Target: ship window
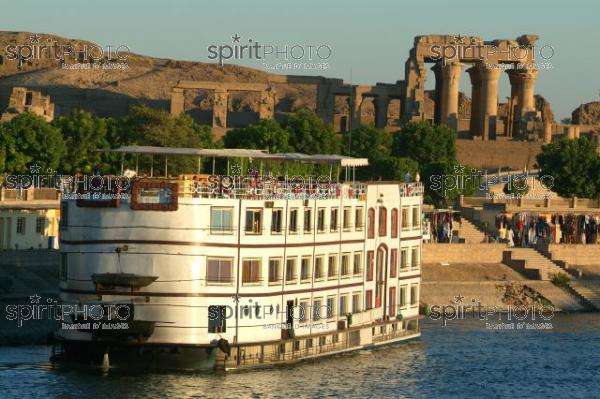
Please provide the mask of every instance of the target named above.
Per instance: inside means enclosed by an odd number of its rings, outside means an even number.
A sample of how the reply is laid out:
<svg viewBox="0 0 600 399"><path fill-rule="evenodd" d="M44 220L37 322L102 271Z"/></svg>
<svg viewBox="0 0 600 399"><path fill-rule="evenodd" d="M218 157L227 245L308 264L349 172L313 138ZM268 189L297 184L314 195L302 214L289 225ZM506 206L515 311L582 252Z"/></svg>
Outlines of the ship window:
<svg viewBox="0 0 600 399"><path fill-rule="evenodd" d="M416 305L418 302L418 285L412 285L410 289L411 298L410 299L410 304L412 305Z"/></svg>
<svg viewBox="0 0 600 399"><path fill-rule="evenodd" d="M26 229L25 231L26 223L26 218L24 217L18 217L16 220L16 233L21 235L25 235Z"/></svg>
<svg viewBox="0 0 600 399"><path fill-rule="evenodd" d="M400 268L403 269L407 268L408 267L407 258L407 249L401 249L400 264Z"/></svg>
<svg viewBox="0 0 600 399"><path fill-rule="evenodd" d="M232 223L233 215L233 208L222 208L212 207L211 211L210 230L211 234L219 234L232 233L233 229Z"/></svg>
<svg viewBox="0 0 600 399"><path fill-rule="evenodd" d="M325 229L325 208L320 208L318 209L317 222L317 229L319 232L323 232Z"/></svg>
<svg viewBox="0 0 600 399"><path fill-rule="evenodd" d="M379 228L379 236L385 236L387 233L387 211L385 207L381 207L379 210L379 222L378 220Z"/></svg>
<svg viewBox="0 0 600 399"><path fill-rule="evenodd" d="M345 295L341 295L339 301L339 315L342 316L346 316L347 312L347 296Z"/></svg>
<svg viewBox="0 0 600 399"><path fill-rule="evenodd" d="M374 238L375 234L375 210L371 207L368 212L368 238Z"/></svg>
<svg viewBox="0 0 600 399"><path fill-rule="evenodd" d="M360 305L361 301L360 296L361 298L361 294L359 293L354 293L352 297L352 313L356 313L360 312L361 308Z"/></svg>
<svg viewBox="0 0 600 399"><path fill-rule="evenodd" d="M362 253L360 252L355 252L354 255L353 274L356 275L360 275L362 272L361 265L362 267Z"/></svg>
<svg viewBox="0 0 600 399"><path fill-rule="evenodd" d="M420 222L421 218L420 217L420 211L419 206L415 206L417 207L413 207L412 212L412 216L413 228L420 228Z"/></svg>
<svg viewBox="0 0 600 399"><path fill-rule="evenodd" d="M243 259L242 282L245 283L256 283L260 282L260 268L261 264L260 259Z"/></svg>
<svg viewBox="0 0 600 399"><path fill-rule="evenodd" d="M396 277L397 275L397 267L398 269L397 261L398 253L397 249L393 248L395 249L391 249L390 256L390 277Z"/></svg>
<svg viewBox="0 0 600 399"><path fill-rule="evenodd" d="M299 308L298 312L299 312L298 318L300 322L304 322L307 321L308 313L308 301L306 300L301 300L299 304Z"/></svg>
<svg viewBox="0 0 600 399"><path fill-rule="evenodd" d="M350 254L342 254L341 270L341 274L342 276L346 276L350 275Z"/></svg>
<svg viewBox="0 0 600 399"><path fill-rule="evenodd" d="M315 258L315 280L324 278L324 260L322 256L319 256Z"/></svg>
<svg viewBox="0 0 600 399"><path fill-rule="evenodd" d="M262 209L246 209L246 215L245 222L246 220L245 229L246 234L261 234L262 230Z"/></svg>
<svg viewBox="0 0 600 399"><path fill-rule="evenodd" d="M327 306L325 318L330 319L336 314L335 303L335 296L329 296L327 299Z"/></svg>
<svg viewBox="0 0 600 399"><path fill-rule="evenodd" d="M336 255L330 255L328 259L328 271L327 275L329 279L330 278L337 277L337 261L338 256Z"/></svg>
<svg viewBox="0 0 600 399"><path fill-rule="evenodd" d="M283 210L280 208L276 209L273 209L272 212L271 229L271 233L281 233L282 231L282 226Z"/></svg>
<svg viewBox="0 0 600 399"><path fill-rule="evenodd" d="M374 251L368 251L367 254L367 258L366 271L367 271L366 275L367 281L371 281L373 280L373 276L374 256Z"/></svg>
<svg viewBox="0 0 600 399"><path fill-rule="evenodd" d="M419 266L419 247L413 247L411 253L411 267L414 268L418 268Z"/></svg>
<svg viewBox="0 0 600 399"><path fill-rule="evenodd" d="M345 207L343 211L343 229L346 231L350 230L352 225L351 221L351 217L352 211L351 207Z"/></svg>
<svg viewBox="0 0 600 399"><path fill-rule="evenodd" d="M323 301L319 298L313 301L313 306L312 319L313 321L317 321L320 320L321 316L321 301Z"/></svg>
<svg viewBox="0 0 600 399"><path fill-rule="evenodd" d="M400 288L399 301L399 305L402 309L403 308L405 307L407 303L406 300L407 286L402 286Z"/></svg>
<svg viewBox="0 0 600 399"><path fill-rule="evenodd" d="M391 237L393 238L397 238L398 236L398 208L393 208L391 214Z"/></svg>
<svg viewBox="0 0 600 399"><path fill-rule="evenodd" d="M226 306L218 306L212 305L208 307L208 333L222 333L226 332Z"/></svg>
<svg viewBox="0 0 600 399"><path fill-rule="evenodd" d="M306 281L304 280L309 280L311 277L311 258L309 257L303 257L301 263L301 280Z"/></svg>
<svg viewBox="0 0 600 399"><path fill-rule="evenodd" d="M288 258L286 261L286 283L293 282L295 282L296 278L296 258Z"/></svg>
<svg viewBox="0 0 600 399"><path fill-rule="evenodd" d="M358 206L355 210L355 222L354 220L356 230L358 231L362 231L364 225L363 220L363 208Z"/></svg>
<svg viewBox="0 0 600 399"><path fill-rule="evenodd" d="M289 230L290 233L295 233L298 231L297 230L298 210L295 208L290 210Z"/></svg>
<svg viewBox="0 0 600 399"><path fill-rule="evenodd" d="M404 229L408 229L410 225L409 222L409 209L408 207L404 207L403 209L402 207L402 228Z"/></svg>
<svg viewBox="0 0 600 399"><path fill-rule="evenodd" d="M273 258L269 259L269 282L271 283L275 283L281 281L281 259L279 258Z"/></svg>
<svg viewBox="0 0 600 399"><path fill-rule="evenodd" d="M365 302L365 309L367 309L367 310L372 308L372 290L368 290L366 291Z"/></svg>
<svg viewBox="0 0 600 399"><path fill-rule="evenodd" d="M227 284L232 282L232 258L207 258L207 276L206 278L208 283Z"/></svg>
<svg viewBox="0 0 600 399"><path fill-rule="evenodd" d="M338 230L338 214L339 212L337 207L333 208L331 208L330 217L330 231L335 232Z"/></svg>
<svg viewBox="0 0 600 399"><path fill-rule="evenodd" d="M304 218L303 222L304 226L304 232L306 233L310 233L312 229L312 209L310 208L305 208L304 211Z"/></svg>

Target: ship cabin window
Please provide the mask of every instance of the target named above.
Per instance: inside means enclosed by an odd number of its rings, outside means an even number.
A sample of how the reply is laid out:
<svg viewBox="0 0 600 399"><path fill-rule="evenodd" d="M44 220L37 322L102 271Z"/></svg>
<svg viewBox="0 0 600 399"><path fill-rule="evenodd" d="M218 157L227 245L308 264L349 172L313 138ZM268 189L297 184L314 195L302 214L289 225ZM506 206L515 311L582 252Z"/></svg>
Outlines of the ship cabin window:
<svg viewBox="0 0 600 399"><path fill-rule="evenodd" d="M361 294L359 293L354 293L352 297L352 313L359 313L361 310Z"/></svg>
<svg viewBox="0 0 600 399"><path fill-rule="evenodd" d="M260 283L260 273L261 263L260 259L256 258L256 259L243 259L242 278L242 282L245 284L249 284Z"/></svg>
<svg viewBox="0 0 600 399"><path fill-rule="evenodd" d="M299 302L298 317L299 322L306 322L308 318L309 307L308 303L309 303L307 299L304 299Z"/></svg>
<svg viewBox="0 0 600 399"><path fill-rule="evenodd" d="M338 258L337 254L333 254L335 255L329 255L328 260L328 270L327 275L329 279L337 278L337 264Z"/></svg>
<svg viewBox="0 0 600 399"><path fill-rule="evenodd" d="M172 199L173 193L172 189L165 187L140 187L138 194L136 199L139 204L168 204L172 203Z"/></svg>
<svg viewBox="0 0 600 399"><path fill-rule="evenodd" d="M419 206L417 206L412 208L412 217L413 227L414 229L418 229L421 227L420 224L421 219L420 215L420 211Z"/></svg>
<svg viewBox="0 0 600 399"><path fill-rule="evenodd" d="M402 248L404 249L401 249L400 263L400 269L406 269L408 266L407 258L407 254L408 252L406 248Z"/></svg>
<svg viewBox="0 0 600 399"><path fill-rule="evenodd" d="M289 234L293 234L297 233L298 227L298 209L293 207L290 211L289 222Z"/></svg>
<svg viewBox="0 0 600 399"><path fill-rule="evenodd" d="M407 290L407 286L401 286L400 289L399 300L399 304L400 308L405 308L407 304L406 298Z"/></svg>
<svg viewBox="0 0 600 399"><path fill-rule="evenodd" d="M36 219L36 233L41 234L45 233L44 232L46 222L46 218L44 217L39 217L37 218Z"/></svg>
<svg viewBox="0 0 600 399"><path fill-rule="evenodd" d="M355 252L354 254L353 271L354 276L359 275L362 273L362 252Z"/></svg>
<svg viewBox="0 0 600 399"><path fill-rule="evenodd" d="M373 280L374 258L374 251L368 251L367 254L366 275L367 281L371 281Z"/></svg>
<svg viewBox="0 0 600 399"><path fill-rule="evenodd" d="M218 306L212 305L208 307L208 333L222 333L226 332L226 306Z"/></svg>
<svg viewBox="0 0 600 399"><path fill-rule="evenodd" d="M373 295L372 290L367 290L365 294L365 309L367 310L372 309L373 305L372 304L372 299Z"/></svg>
<svg viewBox="0 0 600 399"><path fill-rule="evenodd" d="M368 238L374 238L375 234L375 210L374 208L370 208L368 212L368 222L367 220L368 226Z"/></svg>
<svg viewBox="0 0 600 399"><path fill-rule="evenodd" d="M314 275L315 281L318 280L322 279L325 277L324 266L324 257L322 256L318 256L316 257L315 258L315 268Z"/></svg>
<svg viewBox="0 0 600 399"><path fill-rule="evenodd" d="M351 207L344 207L343 214L343 227L344 231L348 231L351 229L352 225L351 217L352 215L352 211Z"/></svg>
<svg viewBox="0 0 600 399"><path fill-rule="evenodd" d="M282 232L282 228L283 210L280 208L276 208L272 210L271 229L271 233L278 234Z"/></svg>
<svg viewBox="0 0 600 399"><path fill-rule="evenodd" d="M245 225L245 230L246 234L262 234L262 209L255 208L246 210Z"/></svg>
<svg viewBox="0 0 600 399"><path fill-rule="evenodd" d="M327 297L326 308L326 312L325 316L328 320L329 319L333 318L336 313L335 300L335 296L329 296Z"/></svg>
<svg viewBox="0 0 600 399"><path fill-rule="evenodd" d="M18 217L16 220L16 233L20 235L25 235L26 231L26 218L24 217Z"/></svg>
<svg viewBox="0 0 600 399"><path fill-rule="evenodd" d="M296 281L297 276L296 271L296 263L297 261L295 257L291 258L286 259L286 265L285 278L286 284L289 284L297 282Z"/></svg>
<svg viewBox="0 0 600 399"><path fill-rule="evenodd" d="M398 236L398 210L397 208L393 208L391 212L391 237L393 238L397 238Z"/></svg>
<svg viewBox="0 0 600 399"><path fill-rule="evenodd" d="M230 284L232 281L232 258L207 258L207 274L206 279L208 284Z"/></svg>
<svg viewBox="0 0 600 399"><path fill-rule="evenodd" d="M339 316L346 316L347 312L348 314L347 307L347 295L341 295L339 301Z"/></svg>
<svg viewBox="0 0 600 399"><path fill-rule="evenodd" d="M321 319L321 313L322 299L320 298L316 298L318 299L314 299L313 304L312 321L317 321Z"/></svg>
<svg viewBox="0 0 600 399"><path fill-rule="evenodd" d="M343 277L347 277L351 274L350 269L350 254L348 253L344 253L341 257L341 276Z"/></svg>
<svg viewBox="0 0 600 399"><path fill-rule="evenodd" d="M233 218L233 208L231 207L224 208L216 207L211 207L210 224L210 230L211 234L231 234L233 231L233 226L232 222Z"/></svg>
<svg viewBox="0 0 600 399"><path fill-rule="evenodd" d="M379 209L379 221L378 219L379 231L378 229L379 236L386 236L387 232L387 210L384 206Z"/></svg>
<svg viewBox="0 0 600 399"><path fill-rule="evenodd" d="M355 230L358 231L362 231L364 226L363 216L364 218L364 216L362 207L356 207L355 210L355 221L354 219L355 226Z"/></svg>
<svg viewBox="0 0 600 399"><path fill-rule="evenodd" d="M419 247L413 247L411 253L411 267L414 268L418 268L419 266Z"/></svg>
<svg viewBox="0 0 600 399"><path fill-rule="evenodd" d="M317 231L320 232L320 233L325 231L325 208L320 208L318 209L317 218Z"/></svg>
<svg viewBox="0 0 600 399"><path fill-rule="evenodd" d="M335 208L331 208L330 217L330 231L332 232L336 232L338 231L338 227L339 211L337 207L333 207Z"/></svg>
<svg viewBox="0 0 600 399"><path fill-rule="evenodd" d="M280 258L273 258L269 259L269 283L277 283L281 281L281 262L282 262Z"/></svg>
<svg viewBox="0 0 600 399"><path fill-rule="evenodd" d="M390 277L396 277L397 275L398 264L397 263L398 254L398 250L394 248L395 249L391 249L390 256Z"/></svg>
<svg viewBox="0 0 600 399"><path fill-rule="evenodd" d="M310 233L312 230L312 209L310 208L306 208L304 209L304 213L303 228L305 233Z"/></svg>
<svg viewBox="0 0 600 399"><path fill-rule="evenodd" d="M402 213L401 217L402 221L402 229L404 230L409 229L410 225L409 214L409 208L407 207L403 207L402 209Z"/></svg>
<svg viewBox="0 0 600 399"><path fill-rule="evenodd" d="M309 257L303 257L301 261L301 276L300 276L302 281L305 282L311 279L311 258Z"/></svg>
<svg viewBox="0 0 600 399"><path fill-rule="evenodd" d="M411 294L410 302L411 306L413 306L417 305L418 301L418 285L412 285L410 288L410 296Z"/></svg>

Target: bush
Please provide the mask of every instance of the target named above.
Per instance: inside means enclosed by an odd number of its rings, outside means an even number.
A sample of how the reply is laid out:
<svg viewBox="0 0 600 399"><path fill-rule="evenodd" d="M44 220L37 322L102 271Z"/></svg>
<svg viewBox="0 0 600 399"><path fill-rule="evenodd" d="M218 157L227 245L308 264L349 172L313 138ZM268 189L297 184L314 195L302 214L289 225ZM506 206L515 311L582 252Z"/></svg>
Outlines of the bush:
<svg viewBox="0 0 600 399"><path fill-rule="evenodd" d="M557 273L552 276L551 281L553 284L559 287L563 288L567 287L569 282L570 282L570 277L564 273Z"/></svg>

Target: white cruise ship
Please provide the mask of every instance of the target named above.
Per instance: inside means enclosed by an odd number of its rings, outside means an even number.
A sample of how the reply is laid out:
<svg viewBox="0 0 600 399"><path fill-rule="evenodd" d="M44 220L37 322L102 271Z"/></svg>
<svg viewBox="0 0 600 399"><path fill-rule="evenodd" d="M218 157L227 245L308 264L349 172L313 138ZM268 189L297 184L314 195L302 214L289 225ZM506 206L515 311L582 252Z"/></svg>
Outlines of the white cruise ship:
<svg viewBox="0 0 600 399"><path fill-rule="evenodd" d="M265 366L374 347L420 336L419 315L422 185L418 183L352 181L354 168L368 164L368 160L333 155L271 154L256 150L206 150L148 147L124 147L111 151L136 158L142 154L165 158L164 175L168 176L167 160L182 155L213 158L228 158L243 158L258 162L278 161L329 164L330 170L345 171L346 180L338 183L335 174L319 178L263 177L259 171L244 178L213 174L182 175L175 177L138 176L122 184L114 184L115 178L105 177L102 187L80 184L77 196L64 196L61 208L61 234L60 296L64 306L72 306L73 312L65 318L55 336L60 351L57 358L115 365L140 364L144 366L230 369Z"/></svg>

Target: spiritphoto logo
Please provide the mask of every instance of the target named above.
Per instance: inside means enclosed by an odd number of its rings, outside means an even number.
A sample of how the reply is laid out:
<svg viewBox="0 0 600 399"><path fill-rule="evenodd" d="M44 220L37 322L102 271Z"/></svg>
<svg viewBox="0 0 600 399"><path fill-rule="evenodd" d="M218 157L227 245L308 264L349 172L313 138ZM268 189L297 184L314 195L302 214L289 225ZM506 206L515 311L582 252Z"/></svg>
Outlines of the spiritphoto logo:
<svg viewBox="0 0 600 399"><path fill-rule="evenodd" d="M63 69L123 69L128 68L127 61L131 53L130 48L125 44L100 46L93 43L61 43L55 38L51 36L43 36L36 33L29 37L29 41L25 43L9 44L5 46L6 59L10 61L16 61L20 69L24 63L37 60L54 60L60 62ZM74 63L69 63L69 61L74 61Z"/></svg>
<svg viewBox="0 0 600 399"><path fill-rule="evenodd" d="M330 68L329 61L332 54L332 47L326 44L303 43L281 44L263 44L252 38L244 38L236 33L231 38L231 42L227 44L212 44L207 47L208 55L208 59L213 60L217 60L222 67L225 62L232 60L256 60L261 63L264 68L270 70L303 69L307 70L312 69L322 70Z"/></svg>

